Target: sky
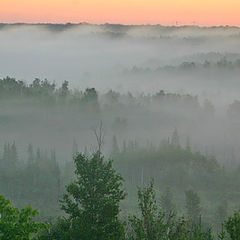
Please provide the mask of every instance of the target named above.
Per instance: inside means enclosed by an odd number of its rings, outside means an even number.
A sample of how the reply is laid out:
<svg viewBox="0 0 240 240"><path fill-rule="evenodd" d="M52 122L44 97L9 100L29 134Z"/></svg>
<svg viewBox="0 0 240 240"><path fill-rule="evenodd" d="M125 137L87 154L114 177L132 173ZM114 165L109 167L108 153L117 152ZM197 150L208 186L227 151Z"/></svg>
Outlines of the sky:
<svg viewBox="0 0 240 240"><path fill-rule="evenodd" d="M173 25L177 24L182 25L186 24L191 25L233 25L240 26L240 19L239 15L240 9L240 0L151 0L0 0L0 22L7 22L12 23L17 22L36 23L41 22L64 23L69 22L76 23L80 22L101 23L141 24L154 24Z"/></svg>

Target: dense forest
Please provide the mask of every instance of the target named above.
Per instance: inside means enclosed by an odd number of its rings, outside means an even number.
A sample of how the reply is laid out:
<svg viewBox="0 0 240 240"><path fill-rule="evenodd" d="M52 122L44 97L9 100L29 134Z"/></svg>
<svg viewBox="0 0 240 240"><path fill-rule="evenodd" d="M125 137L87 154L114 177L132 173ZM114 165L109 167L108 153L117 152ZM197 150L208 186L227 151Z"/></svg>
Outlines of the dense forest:
<svg viewBox="0 0 240 240"><path fill-rule="evenodd" d="M44 240L57 239L62 240L73 239L93 239L100 240L106 239L137 240L141 239L145 240L154 239L168 239L172 240L176 239L195 240L230 239L235 240L239 239L240 226L239 228L240 215L239 211L235 211L232 216L227 217L226 203L218 207L215 221L222 225L216 230L213 226L202 219L202 210L200 197L194 189L185 190L185 216L180 217L169 188L158 198L155 190L154 180L150 180L149 183L142 183L142 187L138 188L137 195L137 201L138 209L132 213L125 215L120 215L121 209L120 202L128 196L123 188L123 179L121 175L117 173L113 166L113 160L105 160L100 150L103 142L103 138L101 126L99 132L95 131L98 145L98 150L91 154L87 154L75 153L74 157L75 173L73 180L67 185L59 203L59 208L64 211L63 215L56 220L50 219L40 222L33 219L40 213L28 205L20 210L12 205L13 204L2 195L0 195L0 227L2 239L35 239ZM177 143L176 133L175 132L170 148L182 148ZM205 159L208 164L214 165L210 170L215 169L217 165ZM195 159L195 161L199 163L203 161ZM55 180L59 176L55 175ZM54 186L57 188L58 184ZM189 149L183 151L189 151Z"/></svg>
<svg viewBox="0 0 240 240"><path fill-rule="evenodd" d="M170 93L160 89L153 94L135 93L123 93L111 90L104 93L92 88L81 90L71 88L68 81L64 81L59 87L53 82L36 78L30 83L10 77L0 79L0 130L1 134L0 145L0 191L2 195L0 205L12 208L6 199L10 199L16 207L13 213L18 220L17 214L29 214L29 224L34 226L32 233L39 233L40 239L193 239L236 239L234 231L239 231L239 226L234 226L239 219L239 205L240 167L237 129L240 116L240 100L235 100L224 108L219 109L208 99L204 99L188 94ZM106 188L106 197L101 190L93 200L86 191L95 185ZM89 201L95 206L96 219L91 215ZM30 205L39 210L41 214L35 219L37 212L31 208L25 209L24 205ZM5 226L4 217L0 221L0 227ZM86 216L86 223L81 223L82 216ZM14 239L14 237L5 235L3 239ZM106 219L113 225L108 226ZM100 181L107 181L105 185ZM109 210L101 211L105 207ZM5 217L5 212L0 213Z"/></svg>

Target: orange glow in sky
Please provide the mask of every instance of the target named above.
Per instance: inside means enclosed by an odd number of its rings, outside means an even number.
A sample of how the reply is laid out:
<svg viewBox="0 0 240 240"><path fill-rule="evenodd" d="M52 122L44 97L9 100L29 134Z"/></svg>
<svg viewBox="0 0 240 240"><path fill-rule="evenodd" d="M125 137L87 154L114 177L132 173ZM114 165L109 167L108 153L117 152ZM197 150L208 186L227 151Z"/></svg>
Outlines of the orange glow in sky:
<svg viewBox="0 0 240 240"><path fill-rule="evenodd" d="M177 21L180 24L218 25L236 25L240 26L240 0L154 0L0 0L0 22L29 22L33 23L40 22L57 22L62 23L71 22L75 23L80 22L103 23L142 24L176 24Z"/></svg>

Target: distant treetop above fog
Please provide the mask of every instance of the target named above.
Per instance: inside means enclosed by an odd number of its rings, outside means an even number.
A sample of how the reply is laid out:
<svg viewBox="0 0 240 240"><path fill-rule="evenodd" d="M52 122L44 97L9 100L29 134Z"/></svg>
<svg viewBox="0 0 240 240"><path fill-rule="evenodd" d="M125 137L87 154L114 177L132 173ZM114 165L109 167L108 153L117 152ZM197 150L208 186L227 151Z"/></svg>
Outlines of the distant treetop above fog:
<svg viewBox="0 0 240 240"><path fill-rule="evenodd" d="M102 33L111 33L116 36L121 36L128 35L130 36L135 34L140 37L141 35L144 36L158 37L161 36L174 36L186 37L192 35L198 36L202 35L203 36L215 35L220 35L224 36L238 34L240 33L240 28L236 26L227 26L229 25L221 26L210 26L210 27L194 25L181 25L183 26L169 25L169 26L157 24L158 25L133 25L111 24L107 23L103 24L92 24L83 22L78 24L72 23L61 24L49 23L38 23L34 24L26 23L14 23L10 24L6 23L0 23L0 30L2 30L24 27L36 27L48 30L54 32L60 32L68 30L74 30L78 29L79 31L88 29L91 34L91 32Z"/></svg>

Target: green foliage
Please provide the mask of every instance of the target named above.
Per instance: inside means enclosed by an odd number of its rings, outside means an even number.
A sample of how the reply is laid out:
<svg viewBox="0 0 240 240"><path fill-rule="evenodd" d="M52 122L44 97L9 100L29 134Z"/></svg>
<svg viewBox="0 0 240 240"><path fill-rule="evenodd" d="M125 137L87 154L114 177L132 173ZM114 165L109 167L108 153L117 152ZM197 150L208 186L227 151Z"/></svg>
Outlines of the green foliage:
<svg viewBox="0 0 240 240"><path fill-rule="evenodd" d="M46 231L41 234L39 238L39 240L69 240L74 239L74 238L69 230L71 226L71 222L67 219L63 218L58 218L56 223L52 224L49 231Z"/></svg>
<svg viewBox="0 0 240 240"><path fill-rule="evenodd" d="M153 189L153 182L151 182L149 186L146 187L141 190L140 188L138 191L138 204L140 211L141 215L140 218L139 218L135 216L129 219L132 229L132 233L133 233L130 238L131 239L145 239L152 240L157 239L157 237L160 225L162 225L163 221L162 222L164 215L162 214L157 212L157 206L155 197L155 193Z"/></svg>
<svg viewBox="0 0 240 240"><path fill-rule="evenodd" d="M29 240L36 239L36 234L41 230L47 229L47 225L43 223L34 221L33 218L37 216L38 215L38 211L37 210L33 210L30 206L26 206L26 207L20 210L12 206L11 202L8 200L6 200L4 196L0 195L0 240Z"/></svg>
<svg viewBox="0 0 240 240"><path fill-rule="evenodd" d="M28 145L28 152L27 161L24 163L20 163L15 144L4 143L3 157L0 161L0 190L6 197L15 201L18 207L23 207L26 203L32 205L41 211L41 217L52 216L56 216L57 212L59 212L58 207L58 200L61 193L61 176L60 169L57 162L55 151L51 149L51 155L39 150L35 151L32 145Z"/></svg>
<svg viewBox="0 0 240 240"><path fill-rule="evenodd" d="M230 217L225 221L224 225L226 229L226 230L229 235L231 239L232 240L240 240L240 210L235 212L234 211L234 215Z"/></svg>
<svg viewBox="0 0 240 240"><path fill-rule="evenodd" d="M157 240L161 239L166 240L214 240L210 229L204 230L203 231L201 222L196 223L192 223L187 221L183 218L178 219L173 213L169 214L164 213L158 206L156 200L153 182L151 182L147 187L138 190L138 198L140 213L140 217L134 216L129 219L130 228L128 231L128 240Z"/></svg>
<svg viewBox="0 0 240 240"><path fill-rule="evenodd" d="M224 229L224 225L222 223L221 230L218 234L218 239L220 240L224 240L226 236L226 233Z"/></svg>
<svg viewBox="0 0 240 240"><path fill-rule="evenodd" d="M122 177L116 173L112 166L112 161L104 161L104 158L99 153L95 153L90 157L80 154L76 156L74 160L75 162L77 180L68 185L66 189L67 191L62 200L62 208L70 217L66 220L71 223L69 227L69 231L72 239L90 240L113 240L122 239L123 233L123 226L118 217L120 211L119 202L125 198L125 192L121 189L122 185Z"/></svg>

